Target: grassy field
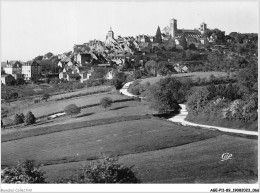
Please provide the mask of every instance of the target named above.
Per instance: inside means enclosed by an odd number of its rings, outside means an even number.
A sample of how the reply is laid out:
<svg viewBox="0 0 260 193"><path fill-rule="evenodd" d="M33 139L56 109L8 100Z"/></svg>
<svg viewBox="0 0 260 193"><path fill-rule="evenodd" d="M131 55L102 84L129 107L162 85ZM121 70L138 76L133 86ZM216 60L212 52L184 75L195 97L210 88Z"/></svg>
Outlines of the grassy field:
<svg viewBox="0 0 260 193"><path fill-rule="evenodd" d="M192 127L186 127L163 120L155 118L149 119L126 121L102 125L94 126L94 122L100 125L100 121L95 121L86 126L87 121L72 125L66 124L61 127L56 127L64 131L31 137L5 142L5 135L2 135L2 166L14 164L19 160L34 159L42 165L42 168L46 173L47 180L55 180L61 176L65 178L74 174L79 168L82 163L100 158L102 154L109 155L118 155L120 162L126 165L135 165L134 170L143 183L226 183L236 181L243 183L250 182L257 179L257 140L227 135L221 132ZM227 162L221 162L221 155L228 152L233 154L233 158ZM36 132L44 132L43 128Z"/></svg>
<svg viewBox="0 0 260 193"><path fill-rule="evenodd" d="M35 159L39 162L45 164L50 164L68 162L77 160L94 159L99 157L101 153L116 155L132 154L181 145L214 137L219 135L221 133L213 131L197 129L197 128L179 126L169 122L156 119L145 119L143 120L137 120L121 122L110 124L90 127L88 126L84 127L84 123L82 123L83 128L71 130L70 126L64 125L62 129L67 126L70 130L37 136L22 139L13 141L3 142L6 136L2 136L2 165L14 164L18 159L23 160L27 158L30 159Z"/></svg>
<svg viewBox="0 0 260 193"><path fill-rule="evenodd" d="M225 135L221 135L216 137L179 146L134 154L125 155L119 157L119 162L128 166L134 166L133 169L139 178L140 178L142 183L255 183L257 180L257 170L258 166L257 161L257 140L252 140ZM42 167L42 168L46 173L47 180L55 180L63 176L64 178L74 176L79 170L81 166L90 162L91 161L82 161L78 162L51 165ZM233 154L233 158L225 162L221 161L221 157L224 152L228 152Z"/></svg>
<svg viewBox="0 0 260 193"><path fill-rule="evenodd" d="M41 116L46 115L60 111L63 111L66 106L70 104L76 104L77 106L81 106L99 103L101 98L105 97L109 97L113 99L111 100L124 99L129 98L122 95L106 93L99 93L101 94L97 94L86 96L73 98L59 101L51 101L37 105L29 107L24 108L20 110L20 112L25 114L29 111L31 111L36 117L40 117Z"/></svg>
<svg viewBox="0 0 260 193"><path fill-rule="evenodd" d="M11 115L12 115L16 112L26 110L32 108L34 108L46 105L46 103L45 102L39 103L34 103L32 96L31 98L23 99L22 99L8 103L2 103L2 108L8 109L9 111L8 116ZM112 90L110 86L96 86L98 87L93 87L81 89L72 92L68 92L61 94L56 94L49 97L51 98L47 101L54 101L70 97L75 97L78 95L84 96L92 93L101 92L107 92L111 90Z"/></svg>
<svg viewBox="0 0 260 193"><path fill-rule="evenodd" d="M40 129L43 127L56 125L59 124L64 124L75 123L83 121L89 121L99 119L109 118L113 118L123 116L128 116L143 115L156 113L155 111L151 110L146 102L132 101L124 101L126 102L121 102L113 103L111 107L109 107L106 111L100 106L95 106L87 108L81 109L81 113L77 115L72 118L69 116L65 116L57 118L50 120L46 120L46 118L41 119L36 121L38 122L37 123L33 125L25 126L9 127L1 130L2 135L15 132L26 131L24 130Z"/></svg>
<svg viewBox="0 0 260 193"><path fill-rule="evenodd" d="M208 78L211 76L209 75L214 75L216 77L226 76L228 74L225 72L190 72L192 73L187 73L173 74L172 77L186 77L194 79L199 78L197 77L204 78ZM165 76L160 76L158 77L153 77L142 79L141 82L143 84L147 82L150 82L150 84L153 84L157 82L161 79L167 77Z"/></svg>
<svg viewBox="0 0 260 193"><path fill-rule="evenodd" d="M103 86L99 86L87 88L80 89L72 92L67 92L63 94L53 95L50 97L50 100L55 100L63 98L76 96L79 95L83 95L95 92L102 91L109 91L113 89L111 88L113 87L109 86L104 85L106 86L101 85Z"/></svg>
<svg viewBox="0 0 260 193"><path fill-rule="evenodd" d="M206 118L201 115L202 116L195 116L197 117L190 116L188 115L186 119L188 121L201 124L208 125L212 125L217 126L230 128L237 129L252 131L258 131L258 120L249 122L245 122L237 120L232 120L220 119L222 120L216 119L210 119L210 120Z"/></svg>

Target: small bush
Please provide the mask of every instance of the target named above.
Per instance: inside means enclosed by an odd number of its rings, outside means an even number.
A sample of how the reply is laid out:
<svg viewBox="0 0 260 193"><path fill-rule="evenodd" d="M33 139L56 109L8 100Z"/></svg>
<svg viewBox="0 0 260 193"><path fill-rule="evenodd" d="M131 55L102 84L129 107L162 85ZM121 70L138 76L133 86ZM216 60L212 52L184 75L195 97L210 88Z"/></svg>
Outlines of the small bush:
<svg viewBox="0 0 260 193"><path fill-rule="evenodd" d="M77 105L73 104L69 104L71 105L66 106L64 110L67 115L71 115L71 118L73 114L74 115L80 113L80 109Z"/></svg>
<svg viewBox="0 0 260 193"><path fill-rule="evenodd" d="M109 97L105 97L100 100L100 104L106 111L106 107L107 108L111 106L113 102L111 98Z"/></svg>
<svg viewBox="0 0 260 193"><path fill-rule="evenodd" d="M47 101L50 97L51 96L47 93L42 96L42 100L45 100L46 103Z"/></svg>
<svg viewBox="0 0 260 193"><path fill-rule="evenodd" d="M26 160L25 162L21 162L19 161L17 165L11 168L7 168L3 169L1 175L1 179L2 183L18 184L39 183L45 183L44 172L41 171L38 166L36 166L34 161L32 160Z"/></svg>
<svg viewBox="0 0 260 193"><path fill-rule="evenodd" d="M17 125L25 122L24 121L24 120L22 116L17 114L15 114L14 117L14 124Z"/></svg>

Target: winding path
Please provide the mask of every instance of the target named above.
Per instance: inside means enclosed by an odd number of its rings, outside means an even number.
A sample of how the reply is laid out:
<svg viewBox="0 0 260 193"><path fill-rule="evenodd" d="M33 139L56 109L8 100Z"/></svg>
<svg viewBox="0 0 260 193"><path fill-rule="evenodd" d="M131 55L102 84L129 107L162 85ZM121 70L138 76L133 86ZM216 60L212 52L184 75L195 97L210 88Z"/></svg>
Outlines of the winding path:
<svg viewBox="0 0 260 193"><path fill-rule="evenodd" d="M258 136L258 132L252 131L241 130L237 129L233 129L222 127L206 125L194 123L190 122L185 120L188 114L188 112L186 108L186 105L182 104L180 104L181 108L181 110L179 114L167 120L179 123L185 126L189 125L190 126L196 126L208 129L216 129L224 132L228 132L242 134ZM128 82L122 87L124 88L120 89L120 93L121 93L127 96L131 97L136 96L128 92L127 90L129 86L132 82Z"/></svg>

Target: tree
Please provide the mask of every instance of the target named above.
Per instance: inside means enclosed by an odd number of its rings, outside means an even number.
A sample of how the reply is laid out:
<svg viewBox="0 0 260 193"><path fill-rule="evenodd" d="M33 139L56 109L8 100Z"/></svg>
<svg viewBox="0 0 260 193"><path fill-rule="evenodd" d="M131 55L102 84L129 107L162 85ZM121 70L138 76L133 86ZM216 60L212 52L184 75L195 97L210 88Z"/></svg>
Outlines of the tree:
<svg viewBox="0 0 260 193"><path fill-rule="evenodd" d="M16 84L16 82L15 78L11 75L9 75L11 74L7 75L5 79L6 79L6 84L7 86L11 86Z"/></svg>
<svg viewBox="0 0 260 193"><path fill-rule="evenodd" d="M5 75L6 74L2 66L1 68L1 75Z"/></svg>
<svg viewBox="0 0 260 193"><path fill-rule="evenodd" d="M111 81L111 83L116 89L117 90L121 89L123 86L123 81L117 78L113 78Z"/></svg>
<svg viewBox="0 0 260 193"><path fill-rule="evenodd" d="M225 36L225 32L218 29L214 29L213 31L212 29L213 34L216 34L217 39L217 43L224 43L226 39Z"/></svg>
<svg viewBox="0 0 260 193"><path fill-rule="evenodd" d="M35 61L39 61L43 59L43 56L38 56L33 59Z"/></svg>
<svg viewBox="0 0 260 193"><path fill-rule="evenodd" d="M42 100L45 100L46 103L47 101L50 97L51 96L47 93L46 93L42 96Z"/></svg>
<svg viewBox="0 0 260 193"><path fill-rule="evenodd" d="M100 79L104 78L107 72L108 71L104 68L98 68L94 69L94 71L91 75L91 79Z"/></svg>
<svg viewBox="0 0 260 193"><path fill-rule="evenodd" d="M197 50L197 46L196 48L195 44L191 43L188 47L188 49L193 50Z"/></svg>
<svg viewBox="0 0 260 193"><path fill-rule="evenodd" d="M156 33L154 42L157 43L162 43L162 37L159 25L156 32Z"/></svg>
<svg viewBox="0 0 260 193"><path fill-rule="evenodd" d="M19 184L37 183L37 184L41 183L45 183L44 172L39 169L39 165L38 167L33 160L26 160L25 162L21 162L19 161L17 165L11 168L7 168L3 169L1 175L1 179L2 183Z"/></svg>
<svg viewBox="0 0 260 193"><path fill-rule="evenodd" d="M24 121L22 117L20 116L22 115L15 114L14 117L14 124L17 125L23 123L24 123Z"/></svg>
<svg viewBox="0 0 260 193"><path fill-rule="evenodd" d="M169 64L169 63L165 61L162 61L158 63L158 72L157 72L158 74L163 76L170 75L175 72L176 73L177 73L173 66Z"/></svg>
<svg viewBox="0 0 260 193"><path fill-rule="evenodd" d="M20 116L23 121L24 124L25 121L25 117L23 113L21 113Z"/></svg>
<svg viewBox="0 0 260 193"><path fill-rule="evenodd" d="M126 74L124 72L120 72L116 71L114 75L114 78L121 80L123 82L125 82L126 78Z"/></svg>
<svg viewBox="0 0 260 193"><path fill-rule="evenodd" d="M209 29L206 29L202 36L206 38L210 38L210 36L211 36L213 32Z"/></svg>
<svg viewBox="0 0 260 193"><path fill-rule="evenodd" d="M180 39L180 43L179 41L180 44L183 48L185 51L187 48L187 44L186 37L185 33L182 33L182 35Z"/></svg>
<svg viewBox="0 0 260 193"><path fill-rule="evenodd" d="M80 109L77 105L73 104L69 104L71 105L66 106L64 110L67 115L71 115L72 118L72 115L79 114L80 113Z"/></svg>
<svg viewBox="0 0 260 193"><path fill-rule="evenodd" d="M34 115L30 110L26 115L25 118L25 124L27 125L34 124L36 121L36 119Z"/></svg>
<svg viewBox="0 0 260 193"><path fill-rule="evenodd" d="M47 59L50 59L53 55L53 53L49 52L47 53L43 56L43 57Z"/></svg>
<svg viewBox="0 0 260 193"><path fill-rule="evenodd" d="M128 93L129 92L135 95L139 95L145 91L145 89L143 85L141 83L140 85L140 80L136 80L131 84L130 85L128 89Z"/></svg>
<svg viewBox="0 0 260 193"><path fill-rule="evenodd" d="M157 71L157 62L153 60L149 60L151 61L147 61L145 64L145 68L147 72L149 72L155 76Z"/></svg>
<svg viewBox="0 0 260 193"><path fill-rule="evenodd" d="M101 99L100 102L101 108L102 106L105 110L106 112L106 108L107 108L111 106L113 102L111 98L109 97L105 97Z"/></svg>
<svg viewBox="0 0 260 193"><path fill-rule="evenodd" d="M18 85L22 85L26 83L24 79L22 78L17 78L16 83Z"/></svg>
<svg viewBox="0 0 260 193"><path fill-rule="evenodd" d="M134 59L134 61L132 65L133 65L134 69L137 69L141 67L142 65L141 66L142 60L142 56L140 55L136 55Z"/></svg>
<svg viewBox="0 0 260 193"><path fill-rule="evenodd" d="M255 90L254 87L255 84L258 80L258 67L257 62L252 61L248 67L247 68L240 71L239 72L237 75L237 79L240 90L240 92L245 94L246 95L250 94L251 93Z"/></svg>
<svg viewBox="0 0 260 193"><path fill-rule="evenodd" d="M133 77L134 79L138 79L142 77L142 71L138 70L135 70L133 73Z"/></svg>
<svg viewBox="0 0 260 193"><path fill-rule="evenodd" d="M158 82L148 88L147 94L147 98L150 103L151 108L156 110L160 113L166 113L170 111L177 111L180 109L179 102L181 102L185 96L183 96L183 92L180 92L181 87L182 83L176 79L172 77L169 77L162 79Z"/></svg>
<svg viewBox="0 0 260 193"><path fill-rule="evenodd" d="M202 88L204 89L198 90L191 95L189 97L187 103L187 108L188 112L192 114L193 116L197 116L200 112L202 112L204 108L209 102L209 97L210 93L207 88Z"/></svg>

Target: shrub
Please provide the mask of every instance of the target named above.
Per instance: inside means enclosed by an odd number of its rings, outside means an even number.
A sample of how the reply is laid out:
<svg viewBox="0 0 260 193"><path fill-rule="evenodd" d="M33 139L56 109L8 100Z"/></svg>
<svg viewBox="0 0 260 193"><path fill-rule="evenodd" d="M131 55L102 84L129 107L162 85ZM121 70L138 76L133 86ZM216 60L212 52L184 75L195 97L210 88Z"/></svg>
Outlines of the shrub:
<svg viewBox="0 0 260 193"><path fill-rule="evenodd" d="M50 97L51 96L47 93L42 96L42 100L45 100L47 103L47 101Z"/></svg>
<svg viewBox="0 0 260 193"><path fill-rule="evenodd" d="M118 159L116 157L110 158L112 157L106 157L100 161L96 161L82 167L78 176L76 180L67 179L65 180L60 180L57 182L62 183L114 183L140 183L140 181L132 170L133 166L129 167L118 163Z"/></svg>
<svg viewBox="0 0 260 193"><path fill-rule="evenodd" d="M111 106L113 102L111 98L109 97L105 97L100 100L100 104L106 111L106 108Z"/></svg>
<svg viewBox="0 0 260 193"><path fill-rule="evenodd" d="M35 161L31 160L26 160L25 162L21 162L19 161L17 165L11 168L7 168L3 169L1 175L1 179L2 183L18 184L23 183L21 184L34 183L45 183L44 172L41 171L38 166L35 165Z"/></svg>
<svg viewBox="0 0 260 193"><path fill-rule="evenodd" d="M141 83L140 85L140 80L137 80L135 81L131 84L130 85L128 89L129 92L135 95L139 95L143 93L144 92L146 87L144 87Z"/></svg>
<svg viewBox="0 0 260 193"><path fill-rule="evenodd" d="M142 77L142 72L139 70L135 70L133 73L133 77L134 79L138 79Z"/></svg>
<svg viewBox="0 0 260 193"><path fill-rule="evenodd" d="M26 115L25 117L25 121L26 125L34 124L36 121L36 119L34 115L30 110Z"/></svg>
<svg viewBox="0 0 260 193"><path fill-rule="evenodd" d="M71 105L66 106L64 110L67 115L71 115L71 118L73 114L74 115L80 113L80 109L77 105L73 104L69 104Z"/></svg>
<svg viewBox="0 0 260 193"><path fill-rule="evenodd" d="M14 117L14 124L17 125L25 122L24 121L24 120L22 116L17 114L15 114Z"/></svg>
<svg viewBox="0 0 260 193"><path fill-rule="evenodd" d="M173 66L169 64L169 63L165 61L162 61L158 63L158 72L157 72L158 74L163 76L170 75L173 73L177 73Z"/></svg>

